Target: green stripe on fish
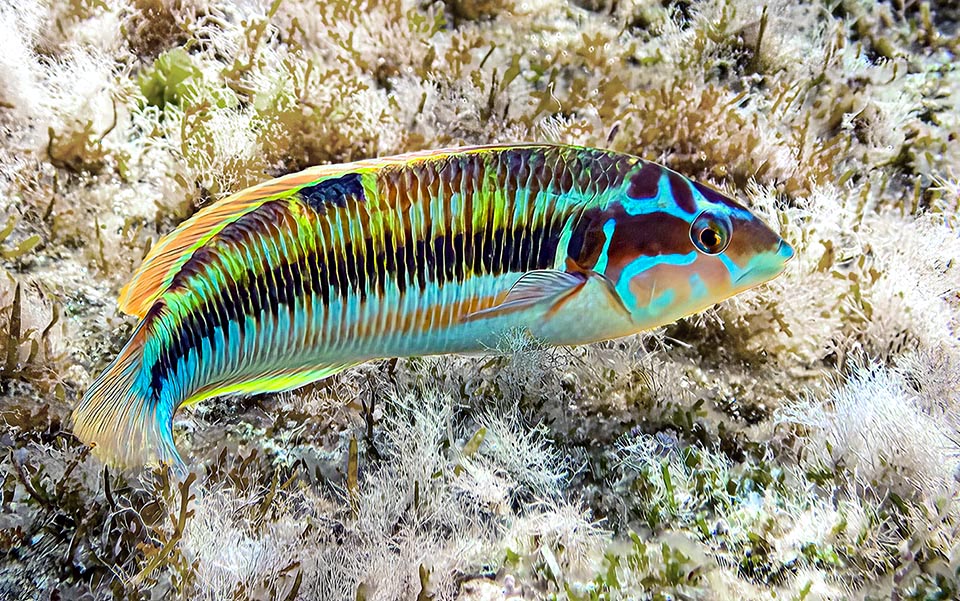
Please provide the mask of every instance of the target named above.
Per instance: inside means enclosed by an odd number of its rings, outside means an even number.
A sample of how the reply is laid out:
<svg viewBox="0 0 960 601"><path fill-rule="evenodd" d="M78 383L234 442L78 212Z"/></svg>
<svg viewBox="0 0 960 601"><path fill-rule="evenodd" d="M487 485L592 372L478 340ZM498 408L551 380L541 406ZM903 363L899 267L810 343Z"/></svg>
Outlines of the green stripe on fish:
<svg viewBox="0 0 960 601"><path fill-rule="evenodd" d="M549 344L580 344L627 335L667 323L776 276L793 253L788 244L734 200L656 164L612 151L556 145L516 145L451 149L311 168L245 190L203 209L156 244L121 295L121 309L142 318L131 340L88 390L73 413L75 432L105 459L117 464L182 463L173 441L172 419L179 407L221 394L270 392L294 388L374 358L477 351L494 346L506 331L520 327Z"/></svg>

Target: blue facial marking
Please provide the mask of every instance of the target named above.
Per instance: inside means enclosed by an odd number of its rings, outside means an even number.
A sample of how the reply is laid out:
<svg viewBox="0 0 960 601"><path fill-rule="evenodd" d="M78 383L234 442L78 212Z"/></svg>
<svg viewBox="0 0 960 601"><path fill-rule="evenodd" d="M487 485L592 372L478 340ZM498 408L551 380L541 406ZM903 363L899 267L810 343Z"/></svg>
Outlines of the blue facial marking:
<svg viewBox="0 0 960 601"><path fill-rule="evenodd" d="M730 206L714 203L705 198L703 194L694 186L690 186L695 200L698 206L703 207L711 207L715 210L720 209L727 213L728 217L732 219L750 220L755 218L748 210L741 208L734 208Z"/></svg>
<svg viewBox="0 0 960 601"><path fill-rule="evenodd" d="M692 264L697 258L697 250L686 254L673 254L638 257L624 268L615 287L620 296L636 312L648 311L652 316L661 311L672 302L675 295L672 290L668 290L649 300L648 304L641 306L641 299L634 298L630 290L630 282L636 277L653 267L660 265L673 265L682 266ZM664 299L669 292L669 299Z"/></svg>
<svg viewBox="0 0 960 601"><path fill-rule="evenodd" d="M621 203L625 211L630 215L637 215L658 212L662 212L689 222L692 215L679 207L675 201L667 174L664 172L658 179L657 193L655 197L635 199L624 193Z"/></svg>
<svg viewBox="0 0 960 601"><path fill-rule="evenodd" d="M616 219L610 219L603 225L603 230L605 237L605 242L594 270L599 273L604 273L607 266L609 254L609 249L616 226Z"/></svg>
<svg viewBox="0 0 960 601"><path fill-rule="evenodd" d="M708 293L707 287L701 276L695 273L690 276L689 281L691 289L691 301L697 301L706 297Z"/></svg>
<svg viewBox="0 0 960 601"><path fill-rule="evenodd" d="M658 265L690 265L697 259L698 251L691 251L690 253L684 254L672 254L648 256L642 256L637 258L626 266L620 276L620 282L628 284L631 279L651 268Z"/></svg>

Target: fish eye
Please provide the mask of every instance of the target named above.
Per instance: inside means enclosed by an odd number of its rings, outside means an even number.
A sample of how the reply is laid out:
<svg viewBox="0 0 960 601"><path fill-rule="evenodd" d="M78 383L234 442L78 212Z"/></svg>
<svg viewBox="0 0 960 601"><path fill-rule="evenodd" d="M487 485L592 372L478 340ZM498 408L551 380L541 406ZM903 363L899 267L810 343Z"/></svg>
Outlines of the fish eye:
<svg viewBox="0 0 960 601"><path fill-rule="evenodd" d="M709 255L715 255L724 251L729 242L732 229L729 219L725 215L705 211L698 216L693 223L690 230L690 239L699 251Z"/></svg>

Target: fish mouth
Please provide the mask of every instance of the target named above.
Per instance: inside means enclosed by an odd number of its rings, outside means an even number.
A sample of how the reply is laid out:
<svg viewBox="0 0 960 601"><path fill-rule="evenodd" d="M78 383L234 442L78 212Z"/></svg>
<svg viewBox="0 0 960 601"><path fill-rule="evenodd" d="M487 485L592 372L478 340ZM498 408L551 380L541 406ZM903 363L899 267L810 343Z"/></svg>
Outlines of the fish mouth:
<svg viewBox="0 0 960 601"><path fill-rule="evenodd" d="M775 252L766 255L760 262L742 272L732 283L736 286L744 282L748 277L752 276L761 278L765 281L775 277L784 271L786 265L795 255L795 251L791 245L781 239Z"/></svg>
<svg viewBox="0 0 960 601"><path fill-rule="evenodd" d="M792 246L785 241L786 240L781 239L776 252L777 256L781 257L784 262L790 261L795 255L795 251Z"/></svg>

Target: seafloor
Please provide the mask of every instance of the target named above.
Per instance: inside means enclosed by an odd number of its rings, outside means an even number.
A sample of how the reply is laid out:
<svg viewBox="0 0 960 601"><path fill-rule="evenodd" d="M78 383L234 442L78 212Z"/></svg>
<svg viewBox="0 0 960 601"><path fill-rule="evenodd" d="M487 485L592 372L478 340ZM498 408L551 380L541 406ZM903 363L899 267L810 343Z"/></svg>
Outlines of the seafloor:
<svg viewBox="0 0 960 601"><path fill-rule="evenodd" d="M0 424L0 599L24 599L944 599L957 597L960 566L960 237L960 81L957 3L949 0L823 0L811 3L738 0L335 0L220 3L212 0L0 0ZM711 310L650 334L584 348L544 349L518 339L486 357L446 357L374 362L292 394L215 400L177 417L178 444L198 473L181 485L164 474L107 471L69 432L69 409L129 335L133 320L117 312L116 295L151 243L199 207L246 185L306 166L443 146L525 140L554 141L609 147L656 160L728 191L777 226L799 251L784 277Z"/></svg>

